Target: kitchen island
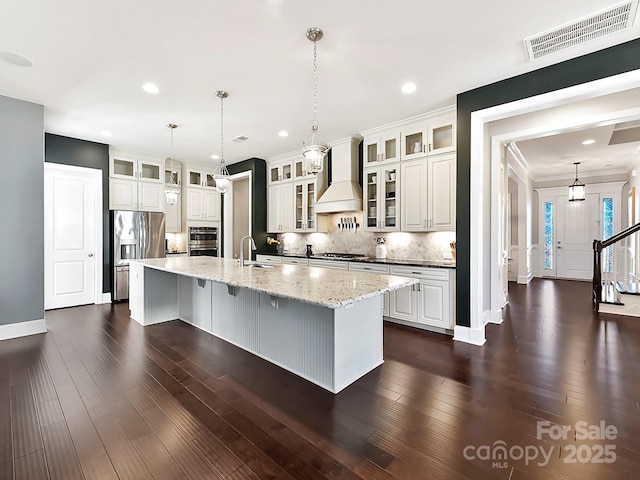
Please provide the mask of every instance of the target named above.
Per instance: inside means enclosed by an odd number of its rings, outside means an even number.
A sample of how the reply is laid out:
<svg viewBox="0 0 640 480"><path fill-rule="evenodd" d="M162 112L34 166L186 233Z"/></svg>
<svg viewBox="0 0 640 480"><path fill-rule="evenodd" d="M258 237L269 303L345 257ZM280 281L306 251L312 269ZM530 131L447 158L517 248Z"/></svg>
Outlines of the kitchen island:
<svg viewBox="0 0 640 480"><path fill-rule="evenodd" d="M342 271L294 265L240 266L237 260L228 260L209 257L174 257L130 262L130 309L132 318L144 326L177 319L185 321L288 370L334 393L338 392L365 374L383 363L383 328L382 305L384 293L418 283L416 279L378 274Z"/></svg>

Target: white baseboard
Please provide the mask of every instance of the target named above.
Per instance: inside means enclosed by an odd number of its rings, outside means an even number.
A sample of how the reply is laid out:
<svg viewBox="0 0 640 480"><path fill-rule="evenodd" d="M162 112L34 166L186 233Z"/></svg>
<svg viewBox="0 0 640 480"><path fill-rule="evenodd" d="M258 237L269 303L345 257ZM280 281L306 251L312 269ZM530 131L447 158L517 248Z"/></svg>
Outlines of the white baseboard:
<svg viewBox="0 0 640 480"><path fill-rule="evenodd" d="M489 311L489 316L488 323L496 324L500 324L503 322L502 313L502 309L497 309Z"/></svg>
<svg viewBox="0 0 640 480"><path fill-rule="evenodd" d="M454 329L454 340L479 346L483 346L486 341L485 336L485 331L483 326L481 329L473 329L469 327L462 326L456 325Z"/></svg>
<svg viewBox="0 0 640 480"><path fill-rule="evenodd" d="M531 271L525 276L518 276L517 279L517 283L520 284L528 284L533 278L533 271Z"/></svg>
<svg viewBox="0 0 640 480"><path fill-rule="evenodd" d="M100 303L103 304L111 303L111 293L107 292L109 293L104 293L102 294L102 298Z"/></svg>
<svg viewBox="0 0 640 480"><path fill-rule="evenodd" d="M0 325L0 341L15 338L47 332L46 322L45 319L39 319L30 321L13 323L12 324Z"/></svg>

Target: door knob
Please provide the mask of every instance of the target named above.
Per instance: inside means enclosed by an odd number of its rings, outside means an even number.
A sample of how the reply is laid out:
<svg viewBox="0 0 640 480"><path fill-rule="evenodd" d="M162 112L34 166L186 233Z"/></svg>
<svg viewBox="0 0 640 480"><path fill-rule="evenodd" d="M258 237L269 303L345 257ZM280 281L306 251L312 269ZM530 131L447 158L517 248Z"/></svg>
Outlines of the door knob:
<svg viewBox="0 0 640 480"><path fill-rule="evenodd" d="M93 253L89 253L88 256L88 257L92 257L95 255Z"/></svg>

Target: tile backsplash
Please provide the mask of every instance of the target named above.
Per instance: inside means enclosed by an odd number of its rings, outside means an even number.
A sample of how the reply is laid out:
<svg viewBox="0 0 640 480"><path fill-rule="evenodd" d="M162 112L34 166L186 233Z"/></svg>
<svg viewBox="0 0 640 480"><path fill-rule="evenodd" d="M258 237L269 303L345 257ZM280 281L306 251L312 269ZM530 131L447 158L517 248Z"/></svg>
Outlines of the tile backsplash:
<svg viewBox="0 0 640 480"><path fill-rule="evenodd" d="M368 256L375 256L376 237L384 237L387 248L387 258L408 259L442 261L445 255L451 252L449 244L455 240L455 232L435 232L421 233L399 232L371 232L363 230L363 212L350 212L346 214L332 214L328 216L328 233L288 233L278 235L278 239L283 243L286 252L303 254L306 250L306 245L311 243L314 254L318 254L330 252L345 253L356 253ZM340 231L338 227L340 220L343 216L355 217L360 225L355 233L351 231Z"/></svg>

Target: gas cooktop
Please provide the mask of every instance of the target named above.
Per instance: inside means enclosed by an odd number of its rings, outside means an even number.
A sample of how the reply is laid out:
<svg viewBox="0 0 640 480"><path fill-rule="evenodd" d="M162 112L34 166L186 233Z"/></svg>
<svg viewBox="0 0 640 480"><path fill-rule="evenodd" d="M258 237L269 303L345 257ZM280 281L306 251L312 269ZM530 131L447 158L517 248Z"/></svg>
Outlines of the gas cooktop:
<svg viewBox="0 0 640 480"><path fill-rule="evenodd" d="M337 259L350 259L363 258L367 256L363 254L344 253L340 253L328 252L330 253L326 253L318 255L317 256L322 258Z"/></svg>

